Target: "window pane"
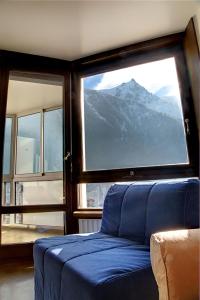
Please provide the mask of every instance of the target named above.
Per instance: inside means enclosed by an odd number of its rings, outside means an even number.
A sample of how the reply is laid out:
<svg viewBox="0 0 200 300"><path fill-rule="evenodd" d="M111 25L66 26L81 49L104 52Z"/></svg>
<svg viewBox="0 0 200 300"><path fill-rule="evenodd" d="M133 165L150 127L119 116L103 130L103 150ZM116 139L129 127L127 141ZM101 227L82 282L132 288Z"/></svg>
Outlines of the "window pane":
<svg viewBox="0 0 200 300"><path fill-rule="evenodd" d="M16 205L30 205L51 204L62 204L63 202L63 182L62 180L59 180L55 181L48 181L26 182L20 182L16 183Z"/></svg>
<svg viewBox="0 0 200 300"><path fill-rule="evenodd" d="M135 66L84 78L83 81L83 122L84 134L83 139L84 161L84 170L94 170L124 168L178 164L188 164L188 157L181 102L177 74L176 70L175 59L171 58Z"/></svg>
<svg viewBox="0 0 200 300"><path fill-rule="evenodd" d="M7 116L5 126L4 148L3 163L3 173L4 175L8 175L10 174L10 170L11 154L11 145L12 127L12 118L8 118Z"/></svg>
<svg viewBox="0 0 200 300"><path fill-rule="evenodd" d="M17 174L36 173L40 173L40 136L41 116L40 112L35 114L29 115L18 118L18 123L17 146L17 157L16 172Z"/></svg>
<svg viewBox="0 0 200 300"><path fill-rule="evenodd" d="M104 203L104 200L109 188L110 188L113 183L88 183L86 184L80 184L79 187L79 207L82 208L102 208Z"/></svg>
<svg viewBox="0 0 200 300"><path fill-rule="evenodd" d="M52 236L57 235L64 235L64 212L49 212L47 213L35 213L13 214L6 214L2 215L2 244L23 243L28 242L32 242L39 238Z"/></svg>
<svg viewBox="0 0 200 300"><path fill-rule="evenodd" d="M2 187L2 205L5 206L10 206L11 200L11 186L10 182L3 182Z"/></svg>
<svg viewBox="0 0 200 300"><path fill-rule="evenodd" d="M56 109L58 110L53 110L45 112L44 117L44 166L45 172L53 172L62 171L63 169L63 122L62 109Z"/></svg>

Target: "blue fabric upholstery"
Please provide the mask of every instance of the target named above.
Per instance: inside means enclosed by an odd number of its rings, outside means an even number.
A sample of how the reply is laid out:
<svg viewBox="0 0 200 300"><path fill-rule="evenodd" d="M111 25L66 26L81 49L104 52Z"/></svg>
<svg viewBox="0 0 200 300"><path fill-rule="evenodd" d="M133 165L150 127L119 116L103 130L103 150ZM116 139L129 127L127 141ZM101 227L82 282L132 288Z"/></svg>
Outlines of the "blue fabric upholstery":
<svg viewBox="0 0 200 300"><path fill-rule="evenodd" d="M121 210L122 202L126 193L126 192L129 187L129 185L116 185L118 184L111 186L106 196L106 198L104 204L103 217L102 222L101 231L108 234L118 235L119 234L119 230L121 217Z"/></svg>
<svg viewBox="0 0 200 300"><path fill-rule="evenodd" d="M146 226L146 242L149 243L150 238L151 234L159 231L163 231L170 230L178 228L184 228L199 227L199 218L197 218L199 210L198 205L199 204L198 197L198 192L199 186L198 181L192 180L188 180L190 181L163 183L159 183L154 185L149 196L147 207ZM196 207L191 204L193 203L189 204L190 200L191 202L196 203ZM194 197L192 201L192 192ZM196 193L193 192L196 190Z"/></svg>
<svg viewBox="0 0 200 300"><path fill-rule="evenodd" d="M105 200L104 207L101 231L110 234L142 242L149 244L151 234L155 232L179 228L195 228L199 227L199 189L200 185L198 179L190 179L188 180L181 180L152 183L138 183L123 185L115 185L109 190ZM115 207L115 217L119 224L118 229L115 226L115 231L111 230L110 221L114 207ZM117 203L116 208L115 203Z"/></svg>
<svg viewBox="0 0 200 300"><path fill-rule="evenodd" d="M128 238L133 240L140 241L142 244L144 241L146 226L145 227L146 211L148 198L153 186L152 184L135 184L129 186L124 197L122 205L121 214L121 218L119 232L119 236Z"/></svg>
<svg viewBox="0 0 200 300"><path fill-rule="evenodd" d="M158 293L150 262L149 241L151 234L158 231L179 228L194 228L199 227L199 180L187 180L157 183L141 183L114 185L109 190L105 200L101 231L87 236L73 235L36 240L34 247L35 279L35 300L124 300L158 300Z"/></svg>

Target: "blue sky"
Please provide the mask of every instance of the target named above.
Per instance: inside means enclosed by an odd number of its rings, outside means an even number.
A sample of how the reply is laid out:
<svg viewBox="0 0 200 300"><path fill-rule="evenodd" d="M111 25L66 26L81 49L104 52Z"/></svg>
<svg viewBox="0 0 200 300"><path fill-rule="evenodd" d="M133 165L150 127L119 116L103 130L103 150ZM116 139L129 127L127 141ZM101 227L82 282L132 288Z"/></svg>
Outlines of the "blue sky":
<svg viewBox="0 0 200 300"><path fill-rule="evenodd" d="M179 86L178 81L175 62L174 56L163 60L143 64L121 69L100 74L88 77L84 79L84 87L88 89L93 89L97 90L113 88L125 82L129 82L131 79L135 79L139 84L145 88L150 92L154 94L158 92L161 88L165 96L173 96L180 100Z"/></svg>
<svg viewBox="0 0 200 300"><path fill-rule="evenodd" d="M98 85L99 84L100 84L103 78L103 74L99 74L97 75L91 76L84 79L84 88L89 89L95 89Z"/></svg>

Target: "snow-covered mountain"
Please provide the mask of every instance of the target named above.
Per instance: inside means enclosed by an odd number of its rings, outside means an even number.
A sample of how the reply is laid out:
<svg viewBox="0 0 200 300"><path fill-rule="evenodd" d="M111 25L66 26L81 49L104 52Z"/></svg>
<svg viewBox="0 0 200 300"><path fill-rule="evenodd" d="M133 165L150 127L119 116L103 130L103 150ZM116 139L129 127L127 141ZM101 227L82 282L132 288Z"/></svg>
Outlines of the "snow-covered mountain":
<svg viewBox="0 0 200 300"><path fill-rule="evenodd" d="M145 88L140 85L133 79L132 80L126 83L124 83L116 87L109 89L105 89L98 92L103 93L118 97L122 100L130 102L137 102L152 110L156 111L160 113L165 114L170 117L177 119L181 119L182 117L181 113L180 108L178 105L177 99L175 97L167 96L163 96L163 94L167 93L168 87L164 87L159 90L156 94L149 93Z"/></svg>
<svg viewBox="0 0 200 300"><path fill-rule="evenodd" d="M169 97L164 99L150 93L143 87L134 80L128 82L111 89L101 90L94 90L84 89L84 101L86 160L86 166L87 170L102 169L123 168L165 164L182 163L187 161L187 156L184 131L181 115L177 102Z"/></svg>

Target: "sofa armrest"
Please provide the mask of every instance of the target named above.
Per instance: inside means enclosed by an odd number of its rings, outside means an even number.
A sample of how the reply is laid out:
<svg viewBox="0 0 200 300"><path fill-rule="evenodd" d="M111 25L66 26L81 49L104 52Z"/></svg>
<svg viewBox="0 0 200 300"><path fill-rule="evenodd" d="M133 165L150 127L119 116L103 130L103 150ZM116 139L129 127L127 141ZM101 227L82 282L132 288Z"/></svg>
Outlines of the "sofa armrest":
<svg viewBox="0 0 200 300"><path fill-rule="evenodd" d="M158 285L159 293L159 300L195 300L199 299L199 272L200 260L199 256L200 244L200 229L191 229L189 230L180 230L156 233L151 236L151 260L153 272Z"/></svg>

